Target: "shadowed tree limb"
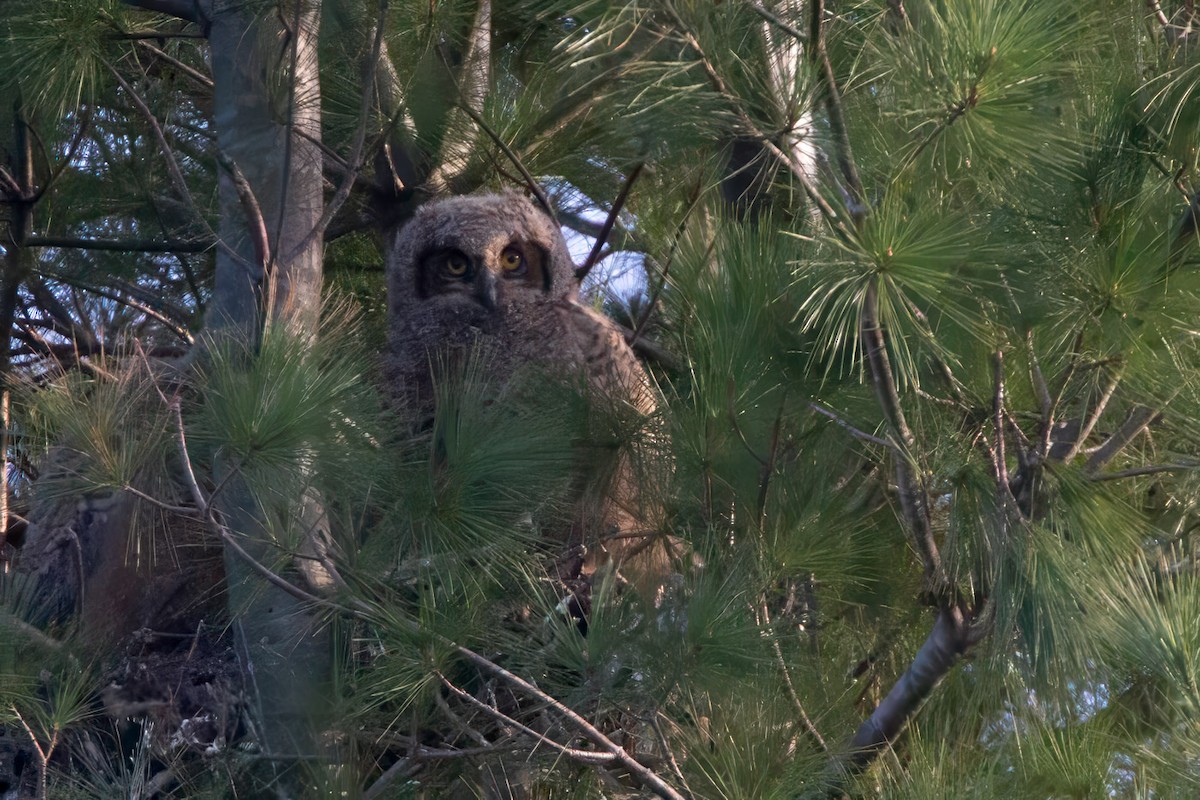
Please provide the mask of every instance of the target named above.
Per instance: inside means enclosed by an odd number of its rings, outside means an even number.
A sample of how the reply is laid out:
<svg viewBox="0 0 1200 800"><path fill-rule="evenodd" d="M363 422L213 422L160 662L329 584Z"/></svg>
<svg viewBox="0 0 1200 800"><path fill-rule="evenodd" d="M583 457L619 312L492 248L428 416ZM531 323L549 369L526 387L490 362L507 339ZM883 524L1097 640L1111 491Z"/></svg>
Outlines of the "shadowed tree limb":
<svg viewBox="0 0 1200 800"><path fill-rule="evenodd" d="M169 15L189 22L198 23L205 22L197 0L122 0L125 4L148 11Z"/></svg>
<svg viewBox="0 0 1200 800"><path fill-rule="evenodd" d="M822 774L808 789L796 796L801 800L823 800L842 796L848 781L868 767L905 729L934 690L957 663L973 642L962 612L954 606L940 609L932 630L905 671L853 737L847 750L829 762Z"/></svg>

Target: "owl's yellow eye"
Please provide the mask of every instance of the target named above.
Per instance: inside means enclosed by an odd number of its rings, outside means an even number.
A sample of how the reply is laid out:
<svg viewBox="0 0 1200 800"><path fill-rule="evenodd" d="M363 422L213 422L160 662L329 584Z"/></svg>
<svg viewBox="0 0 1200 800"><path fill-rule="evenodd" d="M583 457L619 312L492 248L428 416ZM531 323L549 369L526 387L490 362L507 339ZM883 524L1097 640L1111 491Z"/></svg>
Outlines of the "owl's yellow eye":
<svg viewBox="0 0 1200 800"><path fill-rule="evenodd" d="M460 277L466 274L469 264L465 256L460 253L454 253L447 256L445 263L445 269L446 273L454 277Z"/></svg>
<svg viewBox="0 0 1200 800"><path fill-rule="evenodd" d="M510 247L501 252L500 262L502 269L507 273L517 273L523 270L525 266L525 260L522 254L516 248Z"/></svg>

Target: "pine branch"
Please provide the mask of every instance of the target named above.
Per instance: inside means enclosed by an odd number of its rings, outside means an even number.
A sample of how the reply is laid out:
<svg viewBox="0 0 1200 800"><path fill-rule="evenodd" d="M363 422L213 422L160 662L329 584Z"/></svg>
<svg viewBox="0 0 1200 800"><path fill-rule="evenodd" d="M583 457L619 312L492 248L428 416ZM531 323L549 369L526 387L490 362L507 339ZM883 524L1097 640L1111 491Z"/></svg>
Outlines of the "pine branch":
<svg viewBox="0 0 1200 800"><path fill-rule="evenodd" d="M1085 470L1090 474L1095 474L1114 458L1129 444L1150 426L1161 414L1160 410L1144 406L1136 406L1129 413L1124 423L1104 442L1099 446L1086 463Z"/></svg>
<svg viewBox="0 0 1200 800"><path fill-rule="evenodd" d="M799 165L776 145L752 120L741 101L731 92L696 38L675 10L669 10L686 44L694 52L712 87L730 106L739 122L748 134L761 143L765 150L795 177L837 236L844 241L851 240L849 230L823 195L812 177Z"/></svg>
<svg viewBox="0 0 1200 800"><path fill-rule="evenodd" d="M1125 479L1125 478L1184 471L1200 469L1200 462L1181 462L1179 463L1150 465L1109 473L1099 474L1091 476L1090 480L1094 482L1100 482Z"/></svg>
<svg viewBox="0 0 1200 800"><path fill-rule="evenodd" d="M938 596L949 589L948 581L941 573L941 560L934 538L923 489L916 474L917 465L911 461L916 439L909 426L903 411L887 351L885 332L878 318L878 288L874 281L867 286L861 313L860 331L864 346L869 379L886 421L896 440L895 468L898 494L906 526L913 538L916 550L921 559L930 590Z"/></svg>

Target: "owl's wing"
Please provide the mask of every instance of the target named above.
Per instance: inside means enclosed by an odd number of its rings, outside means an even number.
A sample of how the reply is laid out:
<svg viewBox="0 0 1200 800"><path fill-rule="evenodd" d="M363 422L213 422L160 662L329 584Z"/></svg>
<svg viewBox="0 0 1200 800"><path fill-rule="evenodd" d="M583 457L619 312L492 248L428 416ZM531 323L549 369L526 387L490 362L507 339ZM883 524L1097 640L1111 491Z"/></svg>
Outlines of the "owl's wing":
<svg viewBox="0 0 1200 800"><path fill-rule="evenodd" d="M574 301L565 301L557 304L556 312L562 316L562 329L568 332L567 341L562 343L564 354L569 361L583 371L590 391L597 396L625 402L644 416L651 416L658 410L654 389L649 377L626 341L622 331L614 322L594 310Z"/></svg>

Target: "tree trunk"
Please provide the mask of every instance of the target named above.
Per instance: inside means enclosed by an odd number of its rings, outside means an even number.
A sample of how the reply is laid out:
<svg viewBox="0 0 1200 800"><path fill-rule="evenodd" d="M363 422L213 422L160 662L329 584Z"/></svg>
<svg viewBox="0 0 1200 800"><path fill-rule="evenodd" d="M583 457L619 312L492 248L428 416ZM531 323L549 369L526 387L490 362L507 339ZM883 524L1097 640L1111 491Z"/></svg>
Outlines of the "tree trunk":
<svg viewBox="0 0 1200 800"><path fill-rule="evenodd" d="M317 30L321 4L304 0L269 5L213 0L208 17L214 87L214 119L221 156L219 233L229 249L218 248L214 293L207 322L211 343L258 344L268 326L282 325L300 338L315 336L319 319L323 238L310 235L323 215L322 154L315 143L321 136L320 95L317 67ZM242 556L228 550L225 557L229 598L247 690L251 692L264 750L275 756L309 755L316 750L311 724L314 708L328 675L330 653L326 636L312 609L281 589L264 583ZM282 570L285 579L298 580L298 572L269 538L263 510L236 463L224 458L215 465L214 480L224 487L215 502L226 523L257 562Z"/></svg>

